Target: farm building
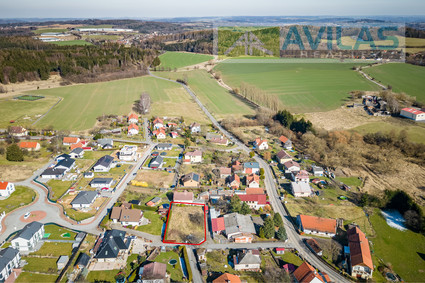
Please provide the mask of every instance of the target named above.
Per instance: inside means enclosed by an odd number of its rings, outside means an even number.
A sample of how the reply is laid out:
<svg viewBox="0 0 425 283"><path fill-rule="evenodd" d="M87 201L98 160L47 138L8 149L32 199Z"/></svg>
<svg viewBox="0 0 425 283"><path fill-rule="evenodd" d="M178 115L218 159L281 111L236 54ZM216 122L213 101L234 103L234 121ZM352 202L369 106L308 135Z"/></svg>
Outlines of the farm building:
<svg viewBox="0 0 425 283"><path fill-rule="evenodd" d="M424 121L425 119L425 112L414 108L403 108L400 112L400 116L405 117L411 119L415 121Z"/></svg>
<svg viewBox="0 0 425 283"><path fill-rule="evenodd" d="M23 142L23 141L19 143L19 147L22 149L25 149L29 151L37 151L41 149L40 143L36 142Z"/></svg>
<svg viewBox="0 0 425 283"><path fill-rule="evenodd" d="M299 229L303 232L307 234L316 234L320 236L335 237L337 224L335 219L317 217L313 216L305 215L297 215L297 224L299 225Z"/></svg>
<svg viewBox="0 0 425 283"><path fill-rule="evenodd" d="M348 239L350 252L351 276L364 279L372 278L372 274L374 269L373 263L370 251L369 242L364 233L357 227L351 227L347 232Z"/></svg>

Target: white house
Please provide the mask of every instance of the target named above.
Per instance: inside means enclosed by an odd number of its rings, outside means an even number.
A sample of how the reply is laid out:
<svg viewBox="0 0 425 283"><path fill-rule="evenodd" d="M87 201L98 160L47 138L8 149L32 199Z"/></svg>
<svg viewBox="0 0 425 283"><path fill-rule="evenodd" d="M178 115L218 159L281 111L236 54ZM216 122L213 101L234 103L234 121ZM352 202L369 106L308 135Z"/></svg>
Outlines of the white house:
<svg viewBox="0 0 425 283"><path fill-rule="evenodd" d="M7 248L0 251L0 282L5 282L8 277L10 276L14 269L19 267L19 264L21 259L20 254L18 250L10 247Z"/></svg>
<svg viewBox="0 0 425 283"><path fill-rule="evenodd" d="M113 178L95 178L90 182L90 186L93 188L102 188L104 187L111 188L111 187L113 183Z"/></svg>
<svg viewBox="0 0 425 283"><path fill-rule="evenodd" d="M300 165L296 162L292 160L291 160L284 163L285 173L293 173L300 171Z"/></svg>
<svg viewBox="0 0 425 283"><path fill-rule="evenodd" d="M11 242L13 248L17 249L21 252L26 251L34 251L35 248L44 235L44 225L41 223L35 221L28 224L21 230L14 237Z"/></svg>
<svg viewBox="0 0 425 283"><path fill-rule="evenodd" d="M310 183L300 182L291 182L291 188L292 192L295 197L310 197L312 194L312 190L309 184Z"/></svg>
<svg viewBox="0 0 425 283"><path fill-rule="evenodd" d="M74 149L70 152L71 153L69 155L73 158L82 158L84 155L84 149L79 147Z"/></svg>
<svg viewBox="0 0 425 283"><path fill-rule="evenodd" d="M295 182L303 182L308 183L309 181L309 176L307 171L306 170L302 170L300 171L295 173L291 173Z"/></svg>
<svg viewBox="0 0 425 283"><path fill-rule="evenodd" d="M164 123L163 120L157 117L153 122L153 126L155 129L159 129L164 127Z"/></svg>
<svg viewBox="0 0 425 283"><path fill-rule="evenodd" d="M323 168L318 166L312 166L312 171L314 176L319 176L317 177L323 176L324 172Z"/></svg>
<svg viewBox="0 0 425 283"><path fill-rule="evenodd" d="M131 123L138 123L138 115L134 113L133 113L129 115L128 118L128 122Z"/></svg>
<svg viewBox="0 0 425 283"><path fill-rule="evenodd" d="M256 138L254 142L254 145L256 149L261 150L267 150L269 148L267 140L263 140L260 138Z"/></svg>
<svg viewBox="0 0 425 283"><path fill-rule="evenodd" d="M196 150L192 152L187 152L184 157L184 163L201 163L202 161L202 151L198 150Z"/></svg>
<svg viewBox="0 0 425 283"><path fill-rule="evenodd" d="M425 119L425 112L414 108L403 108L400 112L400 116L402 116L411 119L415 121L424 121Z"/></svg>
<svg viewBox="0 0 425 283"><path fill-rule="evenodd" d="M251 251L243 252L239 253L238 258L235 262L234 267L235 270L239 271L243 270L244 271L260 271L261 259L258 250L255 252Z"/></svg>
<svg viewBox="0 0 425 283"><path fill-rule="evenodd" d="M105 155L99 159L93 167L93 171L96 172L109 172L109 171L112 167L113 157L109 155Z"/></svg>
<svg viewBox="0 0 425 283"><path fill-rule="evenodd" d="M200 133L201 131L201 125L198 123L195 122L191 124L190 127L192 133Z"/></svg>
<svg viewBox="0 0 425 283"><path fill-rule="evenodd" d="M15 190L15 187L13 183L7 182L0 182L0 196L3 197L7 197L11 195Z"/></svg>
<svg viewBox="0 0 425 283"><path fill-rule="evenodd" d="M137 151L138 147L134 145L124 145L122 149L120 150L119 154L119 158L120 160L129 161L135 161L137 158Z"/></svg>
<svg viewBox="0 0 425 283"><path fill-rule="evenodd" d="M129 136L136 135L139 133L139 127L135 124L130 124L128 127L128 134Z"/></svg>
<svg viewBox="0 0 425 283"><path fill-rule="evenodd" d="M48 168L40 174L40 178L49 179L59 179L63 177L64 175L66 170L64 169L52 168Z"/></svg>
<svg viewBox="0 0 425 283"><path fill-rule="evenodd" d="M85 208L89 208L94 202L98 196L98 193L95 191L81 191L71 202L72 208L77 209Z"/></svg>

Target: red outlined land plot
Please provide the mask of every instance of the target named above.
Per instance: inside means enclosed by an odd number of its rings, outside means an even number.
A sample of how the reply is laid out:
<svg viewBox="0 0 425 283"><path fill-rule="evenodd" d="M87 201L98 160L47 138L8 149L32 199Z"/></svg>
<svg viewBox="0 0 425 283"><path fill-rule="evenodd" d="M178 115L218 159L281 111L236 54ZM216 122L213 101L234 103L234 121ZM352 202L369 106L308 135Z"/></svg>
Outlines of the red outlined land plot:
<svg viewBox="0 0 425 283"><path fill-rule="evenodd" d="M180 245L200 245L206 241L206 218L207 206L204 204L180 202L171 202L163 238L163 243L166 243Z"/></svg>

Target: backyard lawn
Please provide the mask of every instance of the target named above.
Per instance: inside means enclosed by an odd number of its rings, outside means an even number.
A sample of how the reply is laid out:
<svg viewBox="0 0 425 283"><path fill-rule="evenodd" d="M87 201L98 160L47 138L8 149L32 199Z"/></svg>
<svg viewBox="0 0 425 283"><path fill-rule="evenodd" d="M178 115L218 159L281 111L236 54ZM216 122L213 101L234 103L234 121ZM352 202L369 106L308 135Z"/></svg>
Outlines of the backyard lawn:
<svg viewBox="0 0 425 283"><path fill-rule="evenodd" d="M21 207L32 202L35 199L36 195L35 191L29 188L21 186L16 186L14 191L7 199L3 200L0 201L0 210L1 212L5 211L7 213L6 214L17 208Z"/></svg>
<svg viewBox="0 0 425 283"><path fill-rule="evenodd" d="M58 226L54 224L48 224L44 226L45 232L45 234L50 234L48 238L50 240L74 240L75 237L77 233L74 232L68 229ZM60 235L66 234L67 233L71 236L67 237L63 237Z"/></svg>
<svg viewBox="0 0 425 283"><path fill-rule="evenodd" d="M57 265L56 263L58 259L59 258L48 258L28 257L22 257L22 259L27 261L29 263L28 264L24 266L23 270L26 271L36 272L49 273L56 274L57 269Z"/></svg>
<svg viewBox="0 0 425 283"><path fill-rule="evenodd" d="M65 192L69 189L73 182L71 181L53 180L49 180L47 183L47 184L50 188L49 193L49 198L54 201L58 200Z"/></svg>
<svg viewBox="0 0 425 283"><path fill-rule="evenodd" d="M170 277L172 281L181 282L182 280L183 274L181 268L179 257L177 253L173 251L168 251L170 252L161 252L154 260L155 262L159 262L164 263L167 265L167 272L171 275ZM179 263L177 263L174 268L171 264L168 263L171 259L175 259Z"/></svg>
<svg viewBox="0 0 425 283"><path fill-rule="evenodd" d="M151 234L156 235L161 235L162 229L164 223L161 219L161 216L157 213L153 211L149 211L147 210L145 211L144 212L144 217L145 217L151 221L151 223L146 225L139 226L138 225L137 230Z"/></svg>
<svg viewBox="0 0 425 283"><path fill-rule="evenodd" d="M50 256L54 257L58 257L62 255L71 255L72 249L72 243L67 243L49 242L45 242L39 250L32 253L31 254L31 255Z"/></svg>
<svg viewBox="0 0 425 283"><path fill-rule="evenodd" d="M56 275L39 274L35 273L26 272L22 272L16 280L15 282L20 283L20 282L24 283L31 282L42 282L44 283L55 282L58 276Z"/></svg>

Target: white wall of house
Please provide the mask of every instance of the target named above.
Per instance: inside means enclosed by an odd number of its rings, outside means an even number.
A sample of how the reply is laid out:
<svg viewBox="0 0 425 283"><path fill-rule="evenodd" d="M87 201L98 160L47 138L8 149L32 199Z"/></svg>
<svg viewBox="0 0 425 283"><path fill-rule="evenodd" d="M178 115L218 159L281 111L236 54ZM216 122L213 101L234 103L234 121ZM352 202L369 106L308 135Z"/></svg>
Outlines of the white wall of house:
<svg viewBox="0 0 425 283"><path fill-rule="evenodd" d="M3 282L7 279L12 272L14 268L18 268L19 266L20 261L21 257L20 258L20 253L16 253L18 254L8 263L6 265L0 272L0 281Z"/></svg>
<svg viewBox="0 0 425 283"><path fill-rule="evenodd" d="M359 276L364 279L372 277L373 270L372 270L368 267L360 265L355 265L357 266L352 266L352 270L351 274L354 278L355 277Z"/></svg>
<svg viewBox="0 0 425 283"><path fill-rule="evenodd" d="M27 240L19 237L19 238L14 239L11 241L12 245L12 247L19 250L20 251L32 251L40 240L43 238L44 234L44 224L31 238L30 240Z"/></svg>
<svg viewBox="0 0 425 283"><path fill-rule="evenodd" d="M235 268L234 269L238 271L241 270L260 269L258 268L260 268L260 264L235 264Z"/></svg>
<svg viewBox="0 0 425 283"><path fill-rule="evenodd" d="M109 167L106 167L99 165L93 167L94 172L109 172L110 168L111 169L110 165Z"/></svg>
<svg viewBox="0 0 425 283"><path fill-rule="evenodd" d="M8 185L7 185L5 190L0 190L0 196L4 197L8 197L9 196L15 191L15 187L14 184L9 182Z"/></svg>

